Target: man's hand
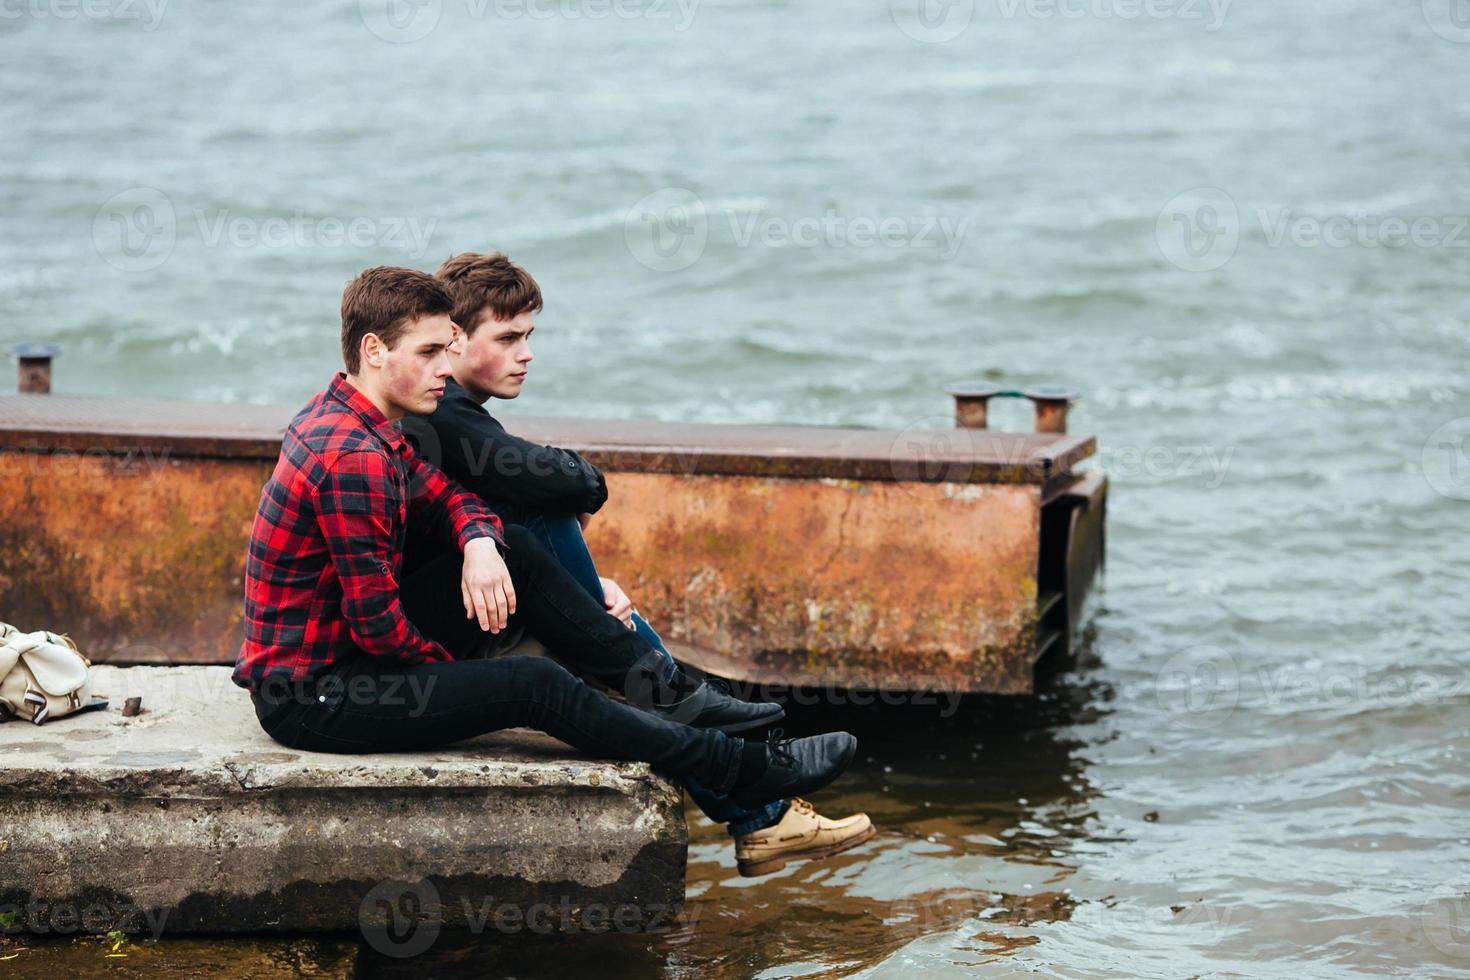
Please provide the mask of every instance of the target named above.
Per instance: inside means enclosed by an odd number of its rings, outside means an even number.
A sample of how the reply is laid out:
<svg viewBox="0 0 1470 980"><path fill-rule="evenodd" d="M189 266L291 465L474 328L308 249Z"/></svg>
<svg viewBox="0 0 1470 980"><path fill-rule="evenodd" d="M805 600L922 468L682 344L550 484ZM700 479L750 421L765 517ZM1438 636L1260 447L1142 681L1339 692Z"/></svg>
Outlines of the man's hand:
<svg viewBox="0 0 1470 980"><path fill-rule="evenodd" d="M628 628L633 628L632 616L635 609L631 600L616 582L610 579L599 577L604 593L606 606L610 614L622 621Z"/></svg>
<svg viewBox="0 0 1470 980"><path fill-rule="evenodd" d="M478 618L481 629L496 633L505 628L509 616L515 612L516 598L510 574L493 539L484 536L470 541L464 548L461 581L462 597L468 618Z"/></svg>

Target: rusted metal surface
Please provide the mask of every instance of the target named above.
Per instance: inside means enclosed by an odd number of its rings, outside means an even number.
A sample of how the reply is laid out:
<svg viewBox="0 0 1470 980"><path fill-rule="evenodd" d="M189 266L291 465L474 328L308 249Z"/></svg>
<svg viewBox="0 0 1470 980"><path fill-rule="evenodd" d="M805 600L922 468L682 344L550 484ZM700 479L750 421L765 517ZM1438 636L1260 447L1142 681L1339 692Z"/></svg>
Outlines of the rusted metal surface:
<svg viewBox="0 0 1470 980"><path fill-rule="evenodd" d="M588 527L588 540L605 574L615 577L667 637L692 648L702 665L739 680L905 689L1029 691L1036 595L1037 489L1017 486L936 485L746 478L682 477L625 473L609 476L610 501ZM699 647L722 659L699 656Z"/></svg>
<svg viewBox="0 0 1470 980"><path fill-rule="evenodd" d="M243 608L243 564L250 523L271 463L112 456L0 452L0 479L7 491L0 498L0 618L28 629L47 628L70 633L93 659L138 662L220 662L232 659L238 648Z"/></svg>
<svg viewBox="0 0 1470 980"><path fill-rule="evenodd" d="M903 432L516 419L513 428L533 439L581 448L607 470L611 500L587 531L602 572L618 579L662 632L700 665L736 679L765 683L1020 693L1030 691L1036 638L1041 507L1076 490L1070 463L1092 451L1092 438L973 432ZM0 617L24 628L69 631L93 658L115 662L232 663L241 634L243 562L252 516L290 413L281 408L19 396L0 399ZM1100 503L1077 533L1101 535Z"/></svg>

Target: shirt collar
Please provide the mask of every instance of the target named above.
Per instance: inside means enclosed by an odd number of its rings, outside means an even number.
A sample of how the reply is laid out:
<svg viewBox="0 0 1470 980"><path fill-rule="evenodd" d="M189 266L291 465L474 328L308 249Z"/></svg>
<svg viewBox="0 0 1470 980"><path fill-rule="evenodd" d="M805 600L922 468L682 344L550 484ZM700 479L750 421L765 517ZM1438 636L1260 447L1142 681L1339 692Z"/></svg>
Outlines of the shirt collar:
<svg viewBox="0 0 1470 980"><path fill-rule="evenodd" d="M397 451L406 443L400 427L396 422L390 420L364 395L348 381L345 372L338 372L329 386L328 394L348 407L360 420L392 449Z"/></svg>
<svg viewBox="0 0 1470 980"><path fill-rule="evenodd" d="M457 391L463 395L465 401L483 414L488 415L490 414L484 404L477 402L452 376L446 379L446 396L453 392Z"/></svg>

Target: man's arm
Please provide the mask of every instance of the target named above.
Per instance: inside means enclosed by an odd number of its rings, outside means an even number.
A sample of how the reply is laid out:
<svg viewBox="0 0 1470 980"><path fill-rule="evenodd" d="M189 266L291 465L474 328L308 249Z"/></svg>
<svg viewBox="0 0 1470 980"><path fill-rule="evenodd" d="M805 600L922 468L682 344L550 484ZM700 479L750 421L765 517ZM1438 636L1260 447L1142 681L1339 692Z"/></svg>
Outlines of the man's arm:
<svg viewBox="0 0 1470 980"><path fill-rule="evenodd" d="M504 546L502 521L477 496L451 481L443 472L411 450L407 454L410 495L409 520L415 522L421 522L429 528L446 532L462 552L470 541L482 537L492 537L499 548Z"/></svg>
<svg viewBox="0 0 1470 980"><path fill-rule="evenodd" d="M336 458L316 491L316 518L343 589L342 612L355 643L366 653L410 665L453 659L442 646L422 635L405 616L399 598L399 585L393 572L396 543L391 515L398 505L389 461L376 452L349 452Z"/></svg>
<svg viewBox="0 0 1470 980"><path fill-rule="evenodd" d="M513 582L499 550L505 547L501 521L478 497L448 479L445 474L411 450L407 453L411 498L409 504L410 520L422 521L433 527L446 528L463 555L461 589L467 616L478 618L482 630L497 633L506 626L509 616L514 613L516 600Z"/></svg>
<svg viewBox="0 0 1470 980"><path fill-rule="evenodd" d="M460 403L460 397L447 397L428 419L437 440L443 469L458 482L492 504L556 513L595 513L608 499L603 473L574 451L534 443L509 433L498 421L475 406Z"/></svg>

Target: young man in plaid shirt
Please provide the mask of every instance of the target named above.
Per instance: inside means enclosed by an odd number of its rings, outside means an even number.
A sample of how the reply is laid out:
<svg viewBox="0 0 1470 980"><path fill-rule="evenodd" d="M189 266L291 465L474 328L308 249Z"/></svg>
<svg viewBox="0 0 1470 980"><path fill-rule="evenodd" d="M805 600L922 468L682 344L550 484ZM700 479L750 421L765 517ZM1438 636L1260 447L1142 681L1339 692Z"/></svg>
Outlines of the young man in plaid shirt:
<svg viewBox="0 0 1470 980"><path fill-rule="evenodd" d="M347 286L342 305L343 372L305 406L287 428L278 464L261 495L246 560L245 636L233 677L250 692L261 725L275 740L297 749L347 753L424 749L510 727L535 727L593 755L646 761L676 778L694 779L744 806L756 807L827 784L844 770L856 746L848 732L762 743L726 734L779 717L779 706L745 704L682 675L642 677L658 659L646 640L607 613L524 528L505 528L485 505L415 453L398 425L405 413L431 413L444 393L454 335L452 297L436 279L414 270L379 267L365 271ZM496 633L519 624L560 657L614 690L650 692L648 703L635 706L614 701L544 656L471 659L486 632ZM404 548L428 536L454 546L405 576Z"/></svg>
<svg viewBox="0 0 1470 980"><path fill-rule="evenodd" d="M574 451L533 443L509 433L485 408L492 398L513 399L521 393L532 359L530 340L543 299L535 278L502 254L463 253L447 260L435 274L455 298L453 318L459 338L449 354L454 375L428 421L435 458L455 481L476 494L511 526L524 526L541 540L581 587L657 651L671 675L679 669L658 635L615 581L600 576L581 532L607 499L606 482L598 469ZM800 798L745 808L694 780L687 781L691 798L710 819L725 824L734 842L739 873L751 877L779 870L790 861L825 857L854 847L874 836L871 820L861 812L834 820L823 816ZM422 423L413 425L411 434L423 431Z"/></svg>

